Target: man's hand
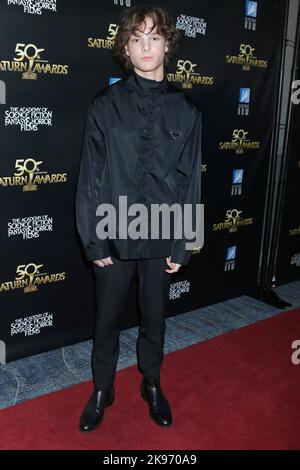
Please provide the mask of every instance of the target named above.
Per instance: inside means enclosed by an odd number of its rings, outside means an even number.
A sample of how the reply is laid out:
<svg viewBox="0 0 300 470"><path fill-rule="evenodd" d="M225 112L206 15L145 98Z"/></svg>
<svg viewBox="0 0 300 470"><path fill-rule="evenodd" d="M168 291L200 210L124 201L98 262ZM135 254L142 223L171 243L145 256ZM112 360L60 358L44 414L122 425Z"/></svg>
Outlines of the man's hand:
<svg viewBox="0 0 300 470"><path fill-rule="evenodd" d="M166 261L168 265L172 269L165 269L166 272L171 273L177 272L181 266L181 264L171 262L171 256L170 256L166 258Z"/></svg>
<svg viewBox="0 0 300 470"><path fill-rule="evenodd" d="M94 263L98 266L102 267L102 268L111 264L114 264L111 258L112 257L108 257L106 258L100 259L98 260L94 260L93 263Z"/></svg>

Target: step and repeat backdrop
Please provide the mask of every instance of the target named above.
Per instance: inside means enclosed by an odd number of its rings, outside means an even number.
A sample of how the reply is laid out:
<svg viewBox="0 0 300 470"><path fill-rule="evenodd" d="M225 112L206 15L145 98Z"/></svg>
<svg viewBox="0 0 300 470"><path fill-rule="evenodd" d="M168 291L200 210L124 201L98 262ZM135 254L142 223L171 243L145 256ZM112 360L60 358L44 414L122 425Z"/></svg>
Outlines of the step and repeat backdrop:
<svg viewBox="0 0 300 470"><path fill-rule="evenodd" d="M287 150L287 171L284 179L285 185L285 189L283 207L283 214L278 249L277 262L275 274L276 284L280 285L300 278L300 198L299 194L300 180L300 27L298 27L298 37L296 65L295 69L296 73L292 85L291 106L292 106L289 132Z"/></svg>
<svg viewBox="0 0 300 470"><path fill-rule="evenodd" d="M0 220L1 266L0 275L0 340L6 347L7 361L91 338L93 329L95 302L95 290L92 266L85 259L75 225L74 201L81 153L84 125L88 104L100 89L123 77L123 70L112 60L111 50L122 12L140 2L126 0L82 1L50 0L1 1L0 6L0 133L1 137L0 182L1 205ZM172 276L167 315L173 315L248 293L256 290L268 167L279 77L280 56L285 15L285 1L201 0L172 1L150 2L150 4L164 7L171 13L182 36L177 55L167 69L169 81L175 86L186 91L199 105L203 113L203 158L201 171L205 229L204 247L194 252L188 265ZM135 278L122 318L122 329L138 323L137 283Z"/></svg>

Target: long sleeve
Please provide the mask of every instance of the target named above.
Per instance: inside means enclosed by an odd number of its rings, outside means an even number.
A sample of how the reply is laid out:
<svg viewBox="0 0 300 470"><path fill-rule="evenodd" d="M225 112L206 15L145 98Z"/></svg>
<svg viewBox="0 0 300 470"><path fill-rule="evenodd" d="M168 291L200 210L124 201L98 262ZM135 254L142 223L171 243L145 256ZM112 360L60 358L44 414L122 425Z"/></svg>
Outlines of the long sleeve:
<svg viewBox="0 0 300 470"><path fill-rule="evenodd" d="M87 258L91 261L111 256L107 239L103 240L97 237L96 231L96 227L98 220L96 214L97 205L104 201L98 201L97 196L101 182L101 176L105 163L107 155L104 135L99 124L99 105L94 99L89 105L86 118L81 161L77 186L75 208L76 206L76 221L77 227L85 252Z"/></svg>
<svg viewBox="0 0 300 470"><path fill-rule="evenodd" d="M202 113L196 106L196 116L189 136L178 161L177 170L179 193L179 201L182 211L182 238L175 239L171 252L171 261L183 265L187 265L190 259L192 252L191 250L187 250L185 245L193 242L185 237L184 228L184 204L191 204L192 208L192 221L193 229L196 229L196 204L201 204L201 173L202 151Z"/></svg>

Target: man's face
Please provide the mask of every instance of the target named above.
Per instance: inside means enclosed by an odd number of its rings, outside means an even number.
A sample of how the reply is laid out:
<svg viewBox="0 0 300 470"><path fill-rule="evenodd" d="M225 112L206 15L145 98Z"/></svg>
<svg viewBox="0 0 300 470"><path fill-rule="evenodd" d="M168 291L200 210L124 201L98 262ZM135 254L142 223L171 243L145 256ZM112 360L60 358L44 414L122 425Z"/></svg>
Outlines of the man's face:
<svg viewBox="0 0 300 470"><path fill-rule="evenodd" d="M147 72L154 71L163 65L165 53L168 51L168 46L165 37L157 33L157 26L152 31L153 23L152 18L146 16L144 20L146 22L140 25L140 29L131 35L125 48L125 53L129 56L133 66L137 69Z"/></svg>

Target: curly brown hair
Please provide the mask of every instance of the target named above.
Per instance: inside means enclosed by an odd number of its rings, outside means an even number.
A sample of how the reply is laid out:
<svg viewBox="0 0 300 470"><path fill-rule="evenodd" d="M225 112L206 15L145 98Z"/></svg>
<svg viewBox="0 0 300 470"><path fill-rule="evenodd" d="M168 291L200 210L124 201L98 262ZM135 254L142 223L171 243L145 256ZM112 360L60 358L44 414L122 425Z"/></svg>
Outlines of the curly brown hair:
<svg viewBox="0 0 300 470"><path fill-rule="evenodd" d="M122 15L112 50L112 56L126 71L130 71L133 67L129 56L126 55L124 48L128 41L131 35L138 31L146 16L151 17L153 22L153 30L157 25L157 32L165 37L168 42L168 50L165 54L164 64L168 65L177 51L181 33L177 30L173 19L165 9L160 7L154 7L150 5L138 5L124 11L123 15Z"/></svg>

